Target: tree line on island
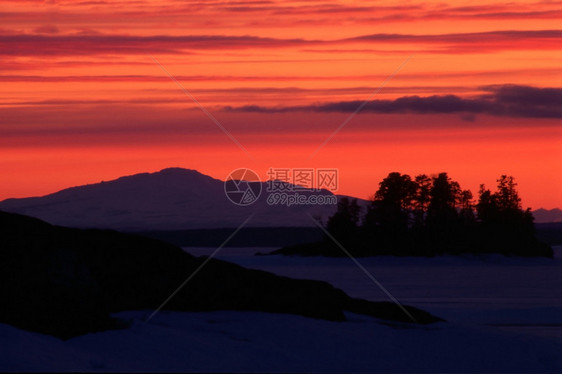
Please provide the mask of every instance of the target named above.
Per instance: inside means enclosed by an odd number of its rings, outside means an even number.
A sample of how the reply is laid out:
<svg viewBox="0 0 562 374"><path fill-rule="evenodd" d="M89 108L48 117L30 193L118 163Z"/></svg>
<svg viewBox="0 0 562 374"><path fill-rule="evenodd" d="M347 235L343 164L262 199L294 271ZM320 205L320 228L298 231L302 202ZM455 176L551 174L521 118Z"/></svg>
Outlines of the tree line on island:
<svg viewBox="0 0 562 374"><path fill-rule="evenodd" d="M320 242L283 248L277 253L310 255L345 256L344 252L334 242L333 238L340 243L354 256L390 255L429 256L444 254L479 253L498 253L508 255L553 257L552 248L537 239L532 214L529 208L524 210L512 176L503 175L498 179L496 191L492 191L481 185L476 202L470 190L463 190L458 183L450 178L446 172L432 177L423 174L413 177L393 171L381 182L369 206L364 210L355 199L343 198L339 201L337 211L326 223L328 235Z"/></svg>

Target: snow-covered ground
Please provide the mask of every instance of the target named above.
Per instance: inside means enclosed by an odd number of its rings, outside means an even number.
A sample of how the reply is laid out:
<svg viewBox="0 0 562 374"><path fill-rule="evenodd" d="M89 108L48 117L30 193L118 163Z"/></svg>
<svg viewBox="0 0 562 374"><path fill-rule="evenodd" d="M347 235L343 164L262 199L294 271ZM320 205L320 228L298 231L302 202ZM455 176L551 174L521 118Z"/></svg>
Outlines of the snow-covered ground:
<svg viewBox="0 0 562 374"><path fill-rule="evenodd" d="M0 370L5 371L234 371L262 372L266 371L434 372L562 372L562 247L558 247L556 259L526 259L497 256L476 256L425 258L403 258L381 257L358 260L402 303L421 307L445 318L449 322L425 326L391 323L351 314L346 322L328 322L296 316L250 312L223 311L202 313L161 312L147 324L141 321L150 311L123 312L115 316L131 321L131 328L86 335L63 342L55 338L22 331L7 325L0 325ZM224 248L217 257L244 265L294 277L326 280L354 296L375 300L386 300L385 295L347 258L307 258L272 256L251 256L254 252L268 249ZM213 248L187 248L189 252L200 255L212 253Z"/></svg>
<svg viewBox="0 0 562 374"><path fill-rule="evenodd" d="M507 332L494 332L452 323L421 327L411 327L404 325L382 325L377 320L349 314L350 321L341 323L316 320L295 316L251 312L161 313L147 324L141 322L143 312L125 312L118 316L134 320L132 327L126 330L85 335L65 342L49 337L21 331L5 325L0 325L0 337L3 349L0 355L0 369L5 370L45 370L52 371L67 370L150 371L305 372L379 372L535 372L560 371L560 344L551 339L529 337Z"/></svg>
<svg viewBox="0 0 562 374"><path fill-rule="evenodd" d="M506 257L501 255L487 255L443 256L431 258L399 257L384 256L357 259L394 297L402 303L422 308L450 321L483 325L493 325L497 328L515 330L521 333L562 338L562 245L555 248L555 259ZM324 280L345 291L351 296L374 300L388 300L387 296L348 258L268 256L252 256L257 252L267 252L271 249L257 248L224 248L215 257L251 268L260 269L295 278ZM212 253L213 248L185 248L191 254L202 255Z"/></svg>

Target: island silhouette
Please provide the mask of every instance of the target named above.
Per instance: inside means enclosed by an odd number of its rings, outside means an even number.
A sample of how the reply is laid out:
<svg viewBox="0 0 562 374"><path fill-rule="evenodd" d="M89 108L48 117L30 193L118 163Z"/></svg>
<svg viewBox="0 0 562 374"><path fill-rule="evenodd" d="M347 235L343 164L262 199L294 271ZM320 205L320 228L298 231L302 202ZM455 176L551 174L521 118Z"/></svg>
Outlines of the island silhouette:
<svg viewBox="0 0 562 374"><path fill-rule="evenodd" d="M342 246L355 256L393 255L398 256L432 256L445 254L484 253L497 253L507 255L553 257L553 248L538 239L531 210L522 208L514 177L503 175L497 180L497 189L493 192L481 184L478 194L478 200L474 202L471 190L462 190L458 182L451 179L446 172L430 177L422 173L414 178L406 174L391 172L380 184L370 205L364 211L356 199L342 198L338 204L337 212L328 219L324 238L316 242L287 246L271 254L298 255L347 256Z"/></svg>

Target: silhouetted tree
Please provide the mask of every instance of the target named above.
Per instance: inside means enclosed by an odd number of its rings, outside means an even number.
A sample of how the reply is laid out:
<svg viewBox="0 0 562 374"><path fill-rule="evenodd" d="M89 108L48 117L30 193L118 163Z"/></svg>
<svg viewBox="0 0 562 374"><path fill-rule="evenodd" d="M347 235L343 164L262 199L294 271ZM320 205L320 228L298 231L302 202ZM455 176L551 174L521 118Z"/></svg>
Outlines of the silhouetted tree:
<svg viewBox="0 0 562 374"><path fill-rule="evenodd" d="M459 193L460 195L460 187L458 183L450 179L446 173L440 173L438 176L433 178L433 184L430 191L430 200L428 208L428 215L432 221L443 221L455 219L457 215L456 209Z"/></svg>
<svg viewBox="0 0 562 374"><path fill-rule="evenodd" d="M498 209L495 197L488 188L487 190L484 184L481 183L479 191L479 199L476 207L478 219L482 222L487 223L491 222L495 219L498 214Z"/></svg>
<svg viewBox="0 0 562 374"><path fill-rule="evenodd" d="M462 190L459 196L460 210L459 214L462 222L465 224L473 224L475 220L474 210L473 197L473 193L469 190Z"/></svg>
<svg viewBox="0 0 562 374"><path fill-rule="evenodd" d="M430 190L430 200L427 212L426 224L427 228L426 233L426 245L433 251L442 252L456 246L460 232L459 215L457 210L461 193L461 189L458 182L451 180L446 173L441 173L432 178L432 186Z"/></svg>
<svg viewBox="0 0 562 374"><path fill-rule="evenodd" d="M350 199L344 196L338 203L337 212L328 220L327 227L328 232L332 235L339 241L343 243L350 243L358 234L358 230L361 213L361 209L357 202L357 199Z"/></svg>
<svg viewBox="0 0 562 374"><path fill-rule="evenodd" d="M398 255L433 255L443 253L489 252L530 256L543 256L552 257L553 253L550 247L539 242L536 237L531 209L523 210L514 177L503 175L497 181L497 189L494 193L481 184L476 205L470 190L462 190L458 182L453 181L445 172L431 178L424 174L416 176L414 180L407 174L392 172L380 182L371 204L363 218L356 200L343 199L339 202L337 212L329 219L327 227L330 233L340 241L348 246L350 251L357 255L391 254ZM327 255L341 255L341 250L326 242L323 248L330 248L323 253L331 252ZM315 246L314 251L320 250Z"/></svg>
<svg viewBox="0 0 562 374"><path fill-rule="evenodd" d="M503 175L497 181L497 190L494 194L483 185L481 185L479 193L479 201L477 205L478 218L485 223L496 223L519 219L524 212L521 208L521 200L516 189L517 184L514 181L514 177Z"/></svg>
<svg viewBox="0 0 562 374"><path fill-rule="evenodd" d="M415 182L416 188L415 197L413 205L414 222L414 226L419 227L424 226L424 222L425 218L431 198L432 179L425 174L421 174L415 177Z"/></svg>
<svg viewBox="0 0 562 374"><path fill-rule="evenodd" d="M480 233L482 246L485 250L508 254L511 253L521 255L535 255L539 254L548 256L552 254L552 249L542 244L537 240L534 225L534 218L529 208L524 211L521 207L521 200L516 189L517 185L512 176L502 175L497 181L497 191L493 193L481 184L479 195L479 201L476 207L481 227Z"/></svg>
<svg viewBox="0 0 562 374"><path fill-rule="evenodd" d="M514 210L521 210L521 200L516 189L517 184L514 182L514 178L511 176L503 175L496 181L498 182L496 196L498 207L501 211Z"/></svg>
<svg viewBox="0 0 562 374"><path fill-rule="evenodd" d="M410 214L412 210L417 188L416 183L412 181L409 175L392 172L379 184L379 188L375 194L374 199L365 219L365 229L377 233L377 239L383 248L387 249L392 248L394 249L402 247L408 230Z"/></svg>

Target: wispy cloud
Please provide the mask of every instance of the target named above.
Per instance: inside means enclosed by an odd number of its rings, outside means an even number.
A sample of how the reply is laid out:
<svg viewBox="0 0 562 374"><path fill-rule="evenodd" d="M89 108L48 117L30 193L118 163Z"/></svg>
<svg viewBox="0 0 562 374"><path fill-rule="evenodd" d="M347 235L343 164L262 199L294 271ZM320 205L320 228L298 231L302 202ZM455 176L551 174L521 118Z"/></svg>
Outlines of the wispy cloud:
<svg viewBox="0 0 562 374"><path fill-rule="evenodd" d="M501 31L469 33L425 34L390 34L382 33L356 36L350 38L326 40L297 38L281 38L244 35L192 35L176 36L162 35L140 36L104 34L86 35L56 35L34 34L0 35L0 55L17 56L76 56L106 54L119 55L152 53L169 54L186 54L201 51L213 51L300 47L350 45L348 44L391 45L404 44L417 45L422 51L424 45L431 46L429 52L484 52L504 50L558 49L562 38L562 30L537 30L527 31L507 30ZM441 50L434 48L441 45Z"/></svg>
<svg viewBox="0 0 562 374"><path fill-rule="evenodd" d="M562 118L562 88L541 88L513 85L495 85L482 88L489 93L473 98L464 98L454 95L435 95L426 97L414 96L401 97L394 100L372 100L363 108L363 112L386 113L412 113L425 114L448 113L483 114L498 116L505 116L535 118ZM353 100L302 106L276 107L265 107L254 105L239 107L225 107L224 111L233 111L267 113L279 113L299 111L330 112L354 112L362 102Z"/></svg>
<svg viewBox="0 0 562 374"><path fill-rule="evenodd" d="M302 39L281 39L250 36L206 35L186 36L169 36L165 35L147 36L105 35L62 35L52 36L33 34L27 35L0 35L0 55L26 56L57 55L67 56L105 54L142 54L151 53L174 54L178 53L185 54L193 50L213 50L257 48L267 48L315 43L312 41L306 41Z"/></svg>

